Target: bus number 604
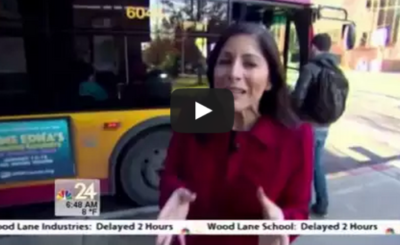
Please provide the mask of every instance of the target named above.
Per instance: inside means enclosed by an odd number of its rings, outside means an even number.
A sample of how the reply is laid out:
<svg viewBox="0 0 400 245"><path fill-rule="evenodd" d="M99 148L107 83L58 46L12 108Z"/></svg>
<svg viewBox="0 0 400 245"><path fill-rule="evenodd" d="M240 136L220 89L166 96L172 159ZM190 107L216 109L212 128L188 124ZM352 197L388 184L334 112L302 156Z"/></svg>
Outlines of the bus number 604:
<svg viewBox="0 0 400 245"><path fill-rule="evenodd" d="M143 19L152 17L155 18L162 18L163 16L163 14L162 9L151 10L147 8L143 7L126 7L126 16L130 19Z"/></svg>

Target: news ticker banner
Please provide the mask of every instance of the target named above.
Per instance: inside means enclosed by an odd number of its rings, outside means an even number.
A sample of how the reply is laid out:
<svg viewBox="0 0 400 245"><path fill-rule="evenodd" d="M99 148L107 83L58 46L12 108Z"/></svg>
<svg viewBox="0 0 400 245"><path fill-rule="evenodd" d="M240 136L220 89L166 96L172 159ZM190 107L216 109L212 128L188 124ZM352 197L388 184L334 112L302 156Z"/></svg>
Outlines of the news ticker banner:
<svg viewBox="0 0 400 245"><path fill-rule="evenodd" d="M0 235L163 235L178 235L180 234L189 235L277 235L281 234L290 235L387 235L400 234L400 221L355 220L344 221L340 220L320 221L236 221L215 221L211 220L195 221L190 220L184 221L160 221L138 220L134 221L118 220L105 220L101 221L97 220L44 220L28 221L24 220L18 221L13 220L5 221L0 221Z"/></svg>
<svg viewBox="0 0 400 245"><path fill-rule="evenodd" d="M100 181L96 179L56 179L55 182L55 190L54 194L55 206L55 216L69 217L88 216L100 216Z"/></svg>

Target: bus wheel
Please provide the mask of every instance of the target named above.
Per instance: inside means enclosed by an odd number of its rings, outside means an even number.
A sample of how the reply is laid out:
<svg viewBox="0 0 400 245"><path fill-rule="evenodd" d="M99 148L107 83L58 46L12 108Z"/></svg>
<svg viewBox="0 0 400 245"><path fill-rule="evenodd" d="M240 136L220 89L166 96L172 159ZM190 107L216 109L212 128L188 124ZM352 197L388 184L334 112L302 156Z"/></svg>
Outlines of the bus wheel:
<svg viewBox="0 0 400 245"><path fill-rule="evenodd" d="M124 191L128 198L139 205L142 206L156 205L158 203L160 172L162 170L167 150L171 136L171 132L169 128L158 129L147 134L138 139L128 150L121 163L120 172L121 183Z"/></svg>

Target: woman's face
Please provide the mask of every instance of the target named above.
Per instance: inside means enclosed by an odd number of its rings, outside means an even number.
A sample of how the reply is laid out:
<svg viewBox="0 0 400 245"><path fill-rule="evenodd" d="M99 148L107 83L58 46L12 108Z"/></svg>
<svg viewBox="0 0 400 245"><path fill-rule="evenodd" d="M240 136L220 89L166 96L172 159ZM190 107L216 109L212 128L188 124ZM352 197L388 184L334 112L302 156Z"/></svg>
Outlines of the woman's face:
<svg viewBox="0 0 400 245"><path fill-rule="evenodd" d="M242 112L248 109L258 109L259 102L263 93L271 88L271 85L269 77L269 70L266 58L265 59L257 42L251 35L239 35L230 38L222 49L217 61L214 71L214 87L228 89L233 93L235 109L236 112Z"/></svg>

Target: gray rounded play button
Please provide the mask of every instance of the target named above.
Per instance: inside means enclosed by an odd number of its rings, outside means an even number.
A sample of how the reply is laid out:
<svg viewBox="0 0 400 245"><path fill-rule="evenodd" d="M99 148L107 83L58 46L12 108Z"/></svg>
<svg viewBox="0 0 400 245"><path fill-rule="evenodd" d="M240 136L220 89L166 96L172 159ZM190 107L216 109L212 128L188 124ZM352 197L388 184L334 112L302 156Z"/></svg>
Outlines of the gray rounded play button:
<svg viewBox="0 0 400 245"><path fill-rule="evenodd" d="M177 89L172 93L171 100L171 115L172 129L177 132L184 133L219 133L228 132L233 128L234 110L234 100L231 91L226 89Z"/></svg>

